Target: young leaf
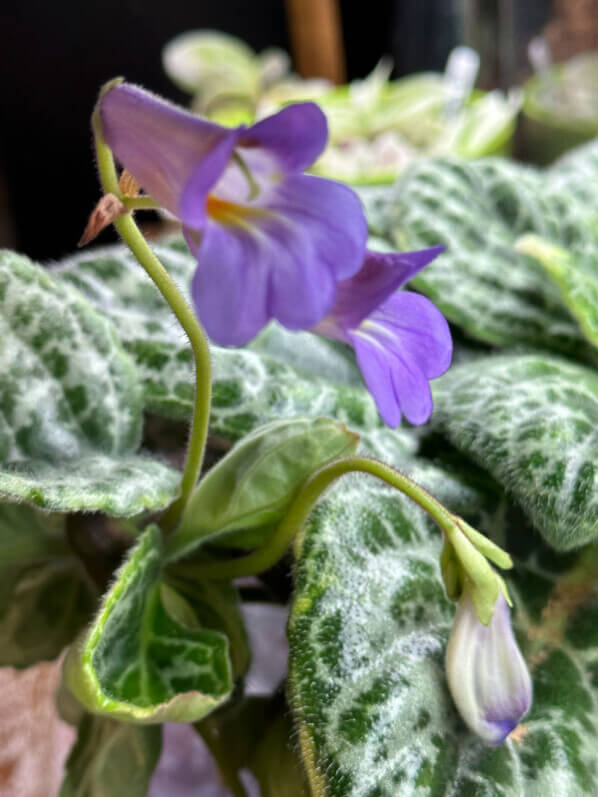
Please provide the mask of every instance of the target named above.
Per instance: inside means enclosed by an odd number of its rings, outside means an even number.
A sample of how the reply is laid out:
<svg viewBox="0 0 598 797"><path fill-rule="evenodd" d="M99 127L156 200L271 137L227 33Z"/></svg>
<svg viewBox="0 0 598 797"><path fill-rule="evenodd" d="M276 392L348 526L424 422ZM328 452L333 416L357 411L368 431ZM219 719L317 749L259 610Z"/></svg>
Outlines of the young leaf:
<svg viewBox="0 0 598 797"><path fill-rule="evenodd" d="M200 719L228 698L233 688L228 640L222 633L201 628L195 613L186 601L161 582L162 557L161 534L157 527L151 526L143 534L119 572L87 634L70 649L65 664L65 677L68 685L83 705L91 712L138 723L157 723L166 721L191 722Z"/></svg>
<svg viewBox="0 0 598 797"><path fill-rule="evenodd" d="M560 360L531 354L489 357L455 367L436 384L434 422L449 438L454 445L491 473L515 498L547 541L556 548L564 550L595 540L598 536L598 495L596 461L598 450L598 378L592 370Z"/></svg>
<svg viewBox="0 0 598 797"><path fill-rule="evenodd" d="M593 675L598 654L598 641L594 632L596 615L594 584L598 567L587 562L570 574L571 558L553 555L521 523L505 528L512 511L502 502L491 524L508 532L508 539L497 541L519 554L510 588L516 604L515 620L535 686L534 704L528 717L501 747L488 748L468 731L455 711L446 684L443 656L456 609L445 598L439 571L440 535L425 515L405 498L369 479L356 477L339 485L318 505L297 546L296 591L289 624L290 656L290 698L312 794L340 797L359 795L514 795L552 793L557 782L560 793L580 797L593 791L597 771L595 749L598 736L598 693ZM463 501L463 490L448 473L428 466L413 468L413 475L453 509ZM495 501L473 481L467 489L471 505L457 510L469 520ZM568 619L571 607L576 606L571 626Z"/></svg>
<svg viewBox="0 0 598 797"><path fill-rule="evenodd" d="M249 770L259 782L261 797L305 797L309 794L298 754L288 707L281 694L277 693L273 697L259 696L247 696L220 709L195 726L218 764L223 782L235 793L238 788L240 770Z"/></svg>
<svg viewBox="0 0 598 797"><path fill-rule="evenodd" d="M154 770L159 760L161 749L161 727L145 727L90 715L86 715L79 728L78 737L66 763L66 772L59 797L145 797Z"/></svg>
<svg viewBox="0 0 598 797"><path fill-rule="evenodd" d="M201 582L167 574L164 579L183 596L192 608L202 628L223 632L229 640L233 676L236 678L245 674L249 668L251 655L245 624L241 611L238 592L234 585L225 581L213 581Z"/></svg>
<svg viewBox="0 0 598 797"><path fill-rule="evenodd" d="M178 475L168 467L134 454L141 436L142 398L134 364L121 347L111 322L97 314L73 289L53 281L45 271L24 257L5 251L0 253L0 361L3 377L0 387L0 494L58 511L103 511L117 515L134 515L145 509L158 509L167 505L177 493Z"/></svg>
<svg viewBox="0 0 598 797"><path fill-rule="evenodd" d="M271 532L271 525L280 520L306 479L327 462L355 452L359 438L340 423L328 418L296 418L292 420L274 422L259 428L240 442L207 473L191 496L178 529L170 536L166 548L167 556L171 559L180 558L208 540L213 541L228 533L243 529L266 527L265 533ZM236 534L231 544L242 547L254 547L265 541L252 534L246 543L242 534Z"/></svg>
<svg viewBox="0 0 598 797"><path fill-rule="evenodd" d="M221 781L231 789L232 793L240 792L239 775L240 770L248 768L257 748L272 717L271 699L266 696L247 695L240 699L234 700L216 711L200 722L195 724L195 728L204 741L219 768Z"/></svg>
<svg viewBox="0 0 598 797"><path fill-rule="evenodd" d="M262 797L278 797L283 794L287 797L310 797L310 791L302 765L296 747L291 719L288 715L281 712L271 722L265 732L249 765L250 769L258 780Z"/></svg>

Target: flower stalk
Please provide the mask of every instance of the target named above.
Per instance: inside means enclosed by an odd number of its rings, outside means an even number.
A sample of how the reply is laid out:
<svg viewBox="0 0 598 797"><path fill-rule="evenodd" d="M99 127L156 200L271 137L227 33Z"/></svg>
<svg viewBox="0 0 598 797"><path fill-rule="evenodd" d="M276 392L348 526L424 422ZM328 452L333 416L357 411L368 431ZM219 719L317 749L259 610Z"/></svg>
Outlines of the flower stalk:
<svg viewBox="0 0 598 797"><path fill-rule="evenodd" d="M180 496L163 515L161 525L169 531L176 525L200 474L207 440L211 401L211 362L208 342L201 326L171 277L150 247L133 219L131 212L127 212L113 220L115 228L169 305L190 341L195 361L195 393L192 422L181 484ZM118 197L128 211L136 207L148 207L142 203L145 197L126 198L122 193L113 155L103 138L100 118L97 110L92 117L92 124L100 179L103 191Z"/></svg>
<svg viewBox="0 0 598 797"><path fill-rule="evenodd" d="M323 467L308 479L290 506L284 518L268 542L262 547L248 555L231 560L189 563L178 563L173 567L178 572L194 577L227 580L262 572L273 566L283 555L306 521L320 497L338 478L348 473L359 472L375 476L406 495L431 516L445 533L448 539L459 544L460 540L458 525L459 520L426 490L408 477L390 466L368 457L352 456L337 460ZM498 593L497 589L492 601L493 606ZM479 553L480 558L485 561L484 557Z"/></svg>

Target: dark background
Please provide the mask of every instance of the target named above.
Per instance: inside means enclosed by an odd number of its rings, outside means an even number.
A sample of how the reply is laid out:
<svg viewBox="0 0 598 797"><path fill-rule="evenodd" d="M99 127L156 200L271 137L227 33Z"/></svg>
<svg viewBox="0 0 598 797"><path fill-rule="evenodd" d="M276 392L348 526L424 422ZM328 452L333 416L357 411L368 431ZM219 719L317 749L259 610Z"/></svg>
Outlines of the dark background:
<svg viewBox="0 0 598 797"><path fill-rule="evenodd" d="M242 38L258 51L273 45L289 50L289 40L283 0L79 0L3 0L0 16L2 43L0 54L2 121L0 128L0 214L6 220L0 226L0 245L15 247L36 259L47 260L72 252L99 193L92 156L89 118L100 85L118 74L177 101L187 102L166 77L161 68L161 49L174 36L189 29L206 28L222 30ZM358 0L340 0L349 79L367 75L383 53L394 53L398 74L426 68L441 68L456 39L450 0L372 0L366 4Z"/></svg>

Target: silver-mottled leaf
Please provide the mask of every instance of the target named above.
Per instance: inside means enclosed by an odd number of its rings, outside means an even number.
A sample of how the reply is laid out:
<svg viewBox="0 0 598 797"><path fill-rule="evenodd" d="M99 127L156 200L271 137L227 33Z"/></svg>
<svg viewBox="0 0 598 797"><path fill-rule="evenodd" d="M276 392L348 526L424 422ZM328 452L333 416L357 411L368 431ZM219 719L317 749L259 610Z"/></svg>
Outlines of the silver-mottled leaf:
<svg viewBox="0 0 598 797"><path fill-rule="evenodd" d="M230 349L212 346L213 396L211 431L230 440L236 440L267 421L304 414L335 417L353 427L370 428L381 425L374 401L362 388L362 382L351 355L338 346L304 332L297 338L274 326L266 330L246 349ZM191 350L170 310L141 267L124 247L108 247L78 255L62 263L54 272L58 278L76 287L100 310L113 320L125 347L136 362L144 387L145 406L148 410L168 417L187 418L191 412L193 397L193 364ZM196 262L181 238L173 238L152 247L186 297Z"/></svg>
<svg viewBox="0 0 598 797"><path fill-rule="evenodd" d="M135 365L122 348L114 326L68 286L55 282L45 271L20 255L5 251L0 253L0 357L3 376L0 392L0 493L11 499L20 499L58 511L103 511L120 515L133 515L145 509L159 509L169 504L177 493L179 476L166 466L134 454L140 442L142 418L142 396Z"/></svg>
<svg viewBox="0 0 598 797"><path fill-rule="evenodd" d="M537 265L514 249L515 232L527 231L532 220L541 226L546 225L545 208L535 199L542 191L540 177L533 171L496 161L472 163L446 159L420 162L411 167L398 181L389 196L386 211L386 235L399 249L415 249L443 243L447 250L415 277L411 284L432 299L447 317L473 337L501 346L519 343L550 347L568 353L577 353L582 347L582 337L577 325L562 302L557 289Z"/></svg>
<svg viewBox="0 0 598 797"><path fill-rule="evenodd" d="M598 536L598 376L590 369L557 359L530 354L494 356L457 366L436 383L434 424L445 433L454 445L476 461L506 487L550 544L564 550L595 540Z"/></svg>
<svg viewBox="0 0 598 797"><path fill-rule="evenodd" d="M227 699L233 688L228 638L222 633L203 628L190 604L169 586L161 583L162 565L162 540L160 530L155 526L149 526L129 553L87 634L70 649L65 664L65 678L69 687L88 711L131 722L153 724L167 721L190 722L200 719Z"/></svg>
<svg viewBox="0 0 598 797"><path fill-rule="evenodd" d="M592 792L597 772L595 749L598 733L598 693L595 675L598 658L598 638L584 639L583 626L595 628L597 562L591 561L568 573L571 557L551 555L523 523L514 521L512 535L503 543L520 557L509 585L515 600L517 630L536 685L532 713L502 747L488 748L465 728L450 699L444 673L444 653L455 609L445 598L438 566L441 543L439 530L407 499L368 477L348 477L318 505L297 546L296 590L290 618L290 696L312 793L318 797L425 797L473 797L477 795L527 797L558 793L579 797ZM441 469L412 463L411 473L454 510L469 518L491 513L484 530L509 528L512 511L495 488L488 493L476 479L459 481ZM576 618L569 626L569 608Z"/></svg>

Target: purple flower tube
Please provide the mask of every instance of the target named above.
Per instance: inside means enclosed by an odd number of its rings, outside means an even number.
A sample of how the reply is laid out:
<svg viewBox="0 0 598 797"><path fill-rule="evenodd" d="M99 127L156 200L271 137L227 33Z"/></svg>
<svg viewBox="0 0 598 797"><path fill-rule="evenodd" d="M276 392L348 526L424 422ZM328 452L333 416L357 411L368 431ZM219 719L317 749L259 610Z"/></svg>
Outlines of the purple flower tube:
<svg viewBox="0 0 598 797"><path fill-rule="evenodd" d="M499 745L518 724L530 708L532 700L532 684L528 669L516 642L511 626L509 609L502 593L498 597L493 616L488 625L484 626L477 617L470 597L465 593L460 601L446 653L446 668L449 687L454 701L463 719L470 729L490 745Z"/></svg>
<svg viewBox="0 0 598 797"><path fill-rule="evenodd" d="M367 387L374 398L383 419L388 426L395 427L400 423L402 413L413 424L423 424L434 409L428 380L441 376L449 367L452 355L452 341L448 325L443 315L426 297L410 292L396 290L444 250L443 246L423 250L400 253L383 253L367 252L361 270L353 277L340 283L336 302L330 313L314 328L319 334L346 342L353 347Z"/></svg>

